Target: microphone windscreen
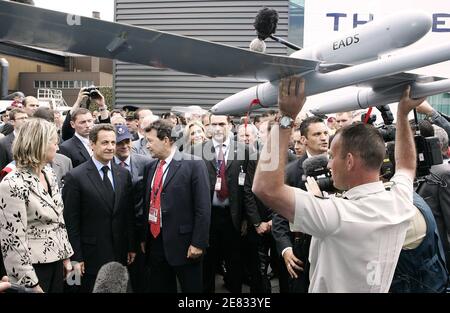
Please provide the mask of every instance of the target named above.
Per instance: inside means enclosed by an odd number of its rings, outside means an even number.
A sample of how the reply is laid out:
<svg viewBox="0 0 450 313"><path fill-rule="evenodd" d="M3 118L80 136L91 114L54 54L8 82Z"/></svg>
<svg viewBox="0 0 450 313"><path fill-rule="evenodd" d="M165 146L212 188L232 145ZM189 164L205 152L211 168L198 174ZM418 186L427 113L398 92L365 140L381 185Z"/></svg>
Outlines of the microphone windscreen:
<svg viewBox="0 0 450 313"><path fill-rule="evenodd" d="M263 41L258 38L256 38L250 43L249 47L251 51L259 52L261 53L265 53L266 49L266 45L264 41Z"/></svg>
<svg viewBox="0 0 450 313"><path fill-rule="evenodd" d="M276 10L268 8L264 8L260 10L255 18L254 27L257 32L259 39L264 40L276 32L277 25L278 19L278 14Z"/></svg>
<svg viewBox="0 0 450 313"><path fill-rule="evenodd" d="M303 161L302 166L304 173L305 176L316 176L315 174L327 168L328 162L328 158L324 155L316 155L318 156L314 156L310 157Z"/></svg>
<svg viewBox="0 0 450 313"><path fill-rule="evenodd" d="M117 262L110 262L103 265L98 272L97 276L93 290L93 293L126 293L128 285L129 280L129 276L127 268L121 264Z"/></svg>

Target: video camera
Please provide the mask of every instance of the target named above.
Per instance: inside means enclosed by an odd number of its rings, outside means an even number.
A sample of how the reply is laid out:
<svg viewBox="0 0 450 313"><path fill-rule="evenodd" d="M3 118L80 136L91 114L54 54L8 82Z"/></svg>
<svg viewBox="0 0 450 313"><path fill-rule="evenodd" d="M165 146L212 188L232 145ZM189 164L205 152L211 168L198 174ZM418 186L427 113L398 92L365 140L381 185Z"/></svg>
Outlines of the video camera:
<svg viewBox="0 0 450 313"><path fill-rule="evenodd" d="M430 174L430 170L433 165L441 164L443 160L440 147L439 139L436 137L425 137L421 135L418 125L417 118L417 113L414 109L414 114L415 118L412 126L415 130L414 140L416 148L416 182L420 181L424 177ZM387 154L389 158L384 160L381 170L381 174L384 178L389 179L393 176L394 171L393 170L394 166L391 162L394 158L394 139L387 143Z"/></svg>
<svg viewBox="0 0 450 313"><path fill-rule="evenodd" d="M416 148L417 159L416 176L418 178L426 176L430 174L430 168L434 165L442 164L443 160L440 147L439 139L436 137L424 137L420 135L415 135L414 137Z"/></svg>
<svg viewBox="0 0 450 313"><path fill-rule="evenodd" d="M385 124L377 128L377 129L382 136L384 141L387 142L395 140L395 134L396 132L395 127L393 124L394 118L389 106L390 105L384 105L375 107L380 111L384 123ZM376 114L371 114L367 122L369 124L373 125L376 120ZM361 122L364 122L366 118L366 114L361 114Z"/></svg>
<svg viewBox="0 0 450 313"><path fill-rule="evenodd" d="M318 155L310 157L303 161L302 165L304 173L302 176L302 181L306 182L308 176L313 177L316 181L321 191L325 191L329 193L334 193L337 191L334 186L331 173L327 166L328 164L328 158L324 155Z"/></svg>

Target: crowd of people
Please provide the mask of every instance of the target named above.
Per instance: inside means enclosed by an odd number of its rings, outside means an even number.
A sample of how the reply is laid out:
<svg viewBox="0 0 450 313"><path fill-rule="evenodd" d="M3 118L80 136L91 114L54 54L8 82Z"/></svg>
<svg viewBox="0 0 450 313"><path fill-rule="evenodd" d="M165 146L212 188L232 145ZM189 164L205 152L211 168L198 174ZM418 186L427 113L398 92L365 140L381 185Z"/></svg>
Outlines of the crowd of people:
<svg viewBox="0 0 450 313"><path fill-rule="evenodd" d="M407 89L398 105L395 142L386 143L377 128L361 122L361 112L342 112L326 118L305 115L302 110L305 99L302 80L293 77L280 82L279 109L250 117L212 115L195 105L186 113L169 112L156 116L149 107L109 110L102 95L94 99L82 88L75 103L65 116L46 107L40 107L36 97L19 95L2 115L0 147L0 241L2 258L0 292L16 283L37 292L93 292L101 267L116 261L128 268L130 279L127 290L131 292L216 292L216 275L222 275L225 286L231 293L241 293L243 284L248 284L252 293L272 293L271 279L278 278L280 293L333 292L443 292L447 291L450 254L450 173L448 140L450 125L448 117L436 111L423 99L411 99ZM437 137L443 162L430 168L429 174L423 177L416 176L416 151L408 115L413 108L426 117L419 125L422 133ZM315 170L329 173L332 188L324 188ZM89 110L84 104L87 99L96 103L96 111ZM385 161L391 160L390 175L383 172Z"/></svg>

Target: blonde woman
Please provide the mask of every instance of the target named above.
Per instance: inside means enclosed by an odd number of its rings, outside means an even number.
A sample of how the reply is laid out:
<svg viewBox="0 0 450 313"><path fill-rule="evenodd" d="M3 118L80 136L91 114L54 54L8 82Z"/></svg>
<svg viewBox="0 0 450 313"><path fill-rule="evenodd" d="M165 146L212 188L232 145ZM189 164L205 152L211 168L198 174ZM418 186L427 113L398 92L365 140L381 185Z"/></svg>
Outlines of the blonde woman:
<svg viewBox="0 0 450 313"><path fill-rule="evenodd" d="M56 125L41 119L36 118L28 121L21 128L16 137L12 147L13 157L16 163L17 170L8 174L0 184L0 243L5 267L10 281L33 289L37 292L62 292L65 273L71 269L69 258L73 253L67 234L63 217L63 204L56 177L52 169L44 165L53 160L56 153L58 140Z"/></svg>
<svg viewBox="0 0 450 313"><path fill-rule="evenodd" d="M199 121L189 122L185 129L185 133L186 143L188 146L192 146L196 144L201 143L207 140L206 134L205 133L205 129L202 123L198 122Z"/></svg>

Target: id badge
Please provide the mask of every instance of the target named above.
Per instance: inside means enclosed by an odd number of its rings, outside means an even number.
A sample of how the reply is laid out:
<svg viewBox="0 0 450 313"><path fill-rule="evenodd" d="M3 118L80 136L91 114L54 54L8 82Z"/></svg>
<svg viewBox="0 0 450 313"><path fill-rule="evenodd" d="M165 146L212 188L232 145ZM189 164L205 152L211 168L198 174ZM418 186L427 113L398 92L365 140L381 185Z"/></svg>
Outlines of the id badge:
<svg viewBox="0 0 450 313"><path fill-rule="evenodd" d="M152 223L157 223L157 209L153 207L151 207L149 211L149 221Z"/></svg>
<svg viewBox="0 0 450 313"><path fill-rule="evenodd" d="M245 176L247 175L243 172L241 172L239 173L238 182L239 186L244 186L245 180Z"/></svg>
<svg viewBox="0 0 450 313"><path fill-rule="evenodd" d="M221 177L217 177L216 180L215 187L215 191L220 191L221 189Z"/></svg>

